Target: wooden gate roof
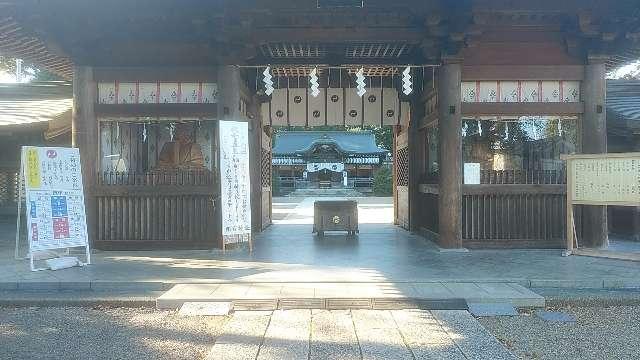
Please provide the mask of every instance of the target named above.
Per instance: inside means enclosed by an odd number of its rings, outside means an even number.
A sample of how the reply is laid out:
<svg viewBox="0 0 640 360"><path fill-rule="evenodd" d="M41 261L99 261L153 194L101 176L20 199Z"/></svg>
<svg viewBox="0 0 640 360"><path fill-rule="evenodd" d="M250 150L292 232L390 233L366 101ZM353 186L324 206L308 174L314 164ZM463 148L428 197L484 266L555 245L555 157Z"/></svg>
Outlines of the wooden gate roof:
<svg viewBox="0 0 640 360"><path fill-rule="evenodd" d="M470 44L485 31L507 26L522 28L551 29L562 34L568 48L579 48L587 52L612 55L608 67L616 67L640 56L640 9L634 0L541 0L537 1L467 0L460 1L438 0L363 0L363 6L351 6L352 1L284 0L261 1L255 0L184 0L179 2L170 0L87 0L83 1L69 0L42 1L34 0L3 0L0 5L0 53L18 57L69 78L72 74L72 63L99 66L208 66L219 64L323 64L335 65L356 64L421 64L439 61L442 55L453 53Z"/></svg>

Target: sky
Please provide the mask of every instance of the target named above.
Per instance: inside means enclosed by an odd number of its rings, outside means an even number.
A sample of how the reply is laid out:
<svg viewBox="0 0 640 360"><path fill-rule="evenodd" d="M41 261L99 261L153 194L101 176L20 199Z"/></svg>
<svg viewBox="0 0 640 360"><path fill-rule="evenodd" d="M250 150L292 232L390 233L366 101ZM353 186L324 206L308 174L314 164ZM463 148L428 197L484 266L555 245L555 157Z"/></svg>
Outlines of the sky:
<svg viewBox="0 0 640 360"><path fill-rule="evenodd" d="M630 74L636 78L640 78L640 60L637 61L632 63L628 65L622 67L615 71L610 74L609 73L609 78L614 79L621 78L628 74Z"/></svg>

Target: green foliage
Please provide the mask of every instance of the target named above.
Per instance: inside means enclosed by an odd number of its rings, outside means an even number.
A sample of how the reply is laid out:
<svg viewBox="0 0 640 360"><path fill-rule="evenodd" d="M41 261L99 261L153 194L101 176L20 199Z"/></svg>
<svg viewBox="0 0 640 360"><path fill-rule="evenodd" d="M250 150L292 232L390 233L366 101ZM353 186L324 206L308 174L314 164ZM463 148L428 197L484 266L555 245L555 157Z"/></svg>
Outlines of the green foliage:
<svg viewBox="0 0 640 360"><path fill-rule="evenodd" d="M277 175L277 173L276 171L272 171L271 187L273 196L280 196L280 181Z"/></svg>
<svg viewBox="0 0 640 360"><path fill-rule="evenodd" d="M364 128L372 131L374 135L376 140L376 144L380 147L389 151L392 151L393 143L393 128L390 126L381 126L383 127L376 126L373 126Z"/></svg>
<svg viewBox="0 0 640 360"><path fill-rule="evenodd" d="M41 69L30 64L24 63L22 68L24 76L29 81L58 81L63 80L61 77L47 70ZM0 72L4 72L10 74L14 74L16 71L16 59L12 57L4 56L0 56Z"/></svg>
<svg viewBox="0 0 640 360"><path fill-rule="evenodd" d="M15 73L15 68L16 64L14 58L4 56L0 56L0 71L2 72L11 73Z"/></svg>
<svg viewBox="0 0 640 360"><path fill-rule="evenodd" d="M373 186L373 191L374 195L379 196L391 196L393 187L392 182L392 172L388 166L383 166L376 171L374 175Z"/></svg>

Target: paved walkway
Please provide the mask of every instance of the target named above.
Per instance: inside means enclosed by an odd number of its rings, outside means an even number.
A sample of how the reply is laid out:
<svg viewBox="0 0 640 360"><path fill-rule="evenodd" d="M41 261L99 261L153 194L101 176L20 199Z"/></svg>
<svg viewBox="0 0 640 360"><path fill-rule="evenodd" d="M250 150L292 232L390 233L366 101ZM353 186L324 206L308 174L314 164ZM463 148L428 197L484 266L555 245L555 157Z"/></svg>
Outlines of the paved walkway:
<svg viewBox="0 0 640 360"><path fill-rule="evenodd" d="M252 311L235 313L208 354L208 360L254 359L262 360L275 359L385 359L515 359L514 355L507 350L480 324L467 311L435 311L413 310L381 311L371 310L285 310L268 312Z"/></svg>
<svg viewBox="0 0 640 360"><path fill-rule="evenodd" d="M177 283L248 283L325 282L392 283L465 282L507 282L529 287L572 287L603 288L640 287L640 264L635 262L575 256L561 258L559 250L474 250L464 253L441 252L434 244L389 223L393 211L390 199L360 198L360 235L349 239L340 233L319 238L311 234L310 206L313 199L274 198L275 224L256 237L253 254L244 249L226 251L165 251L95 252L92 266L54 271L30 272L27 260L13 260L14 224L6 224L1 228L0 247L0 289L123 289L167 289Z"/></svg>

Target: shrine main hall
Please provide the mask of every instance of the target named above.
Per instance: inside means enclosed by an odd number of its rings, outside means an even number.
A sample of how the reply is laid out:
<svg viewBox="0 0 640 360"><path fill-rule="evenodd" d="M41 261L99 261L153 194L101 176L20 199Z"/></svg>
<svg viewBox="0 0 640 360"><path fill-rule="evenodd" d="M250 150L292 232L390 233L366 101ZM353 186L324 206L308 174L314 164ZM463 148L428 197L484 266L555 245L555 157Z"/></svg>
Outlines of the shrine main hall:
<svg viewBox="0 0 640 360"><path fill-rule="evenodd" d="M209 248L222 247L219 121L230 120L248 122L252 231L257 234L272 223L272 137L274 127L317 128L392 127L392 138L394 223L398 226L427 236L443 248L563 248L567 231L565 154L607 152L605 99L607 73L640 58L640 15L636 1L569 0L563 1L421 0L179 1L70 1L3 0L0 4L0 54L18 58L73 82L72 143L81 153L89 236L92 247L104 249L148 249ZM607 209L602 206L576 206L575 227L581 246L599 247L607 244Z"/></svg>

